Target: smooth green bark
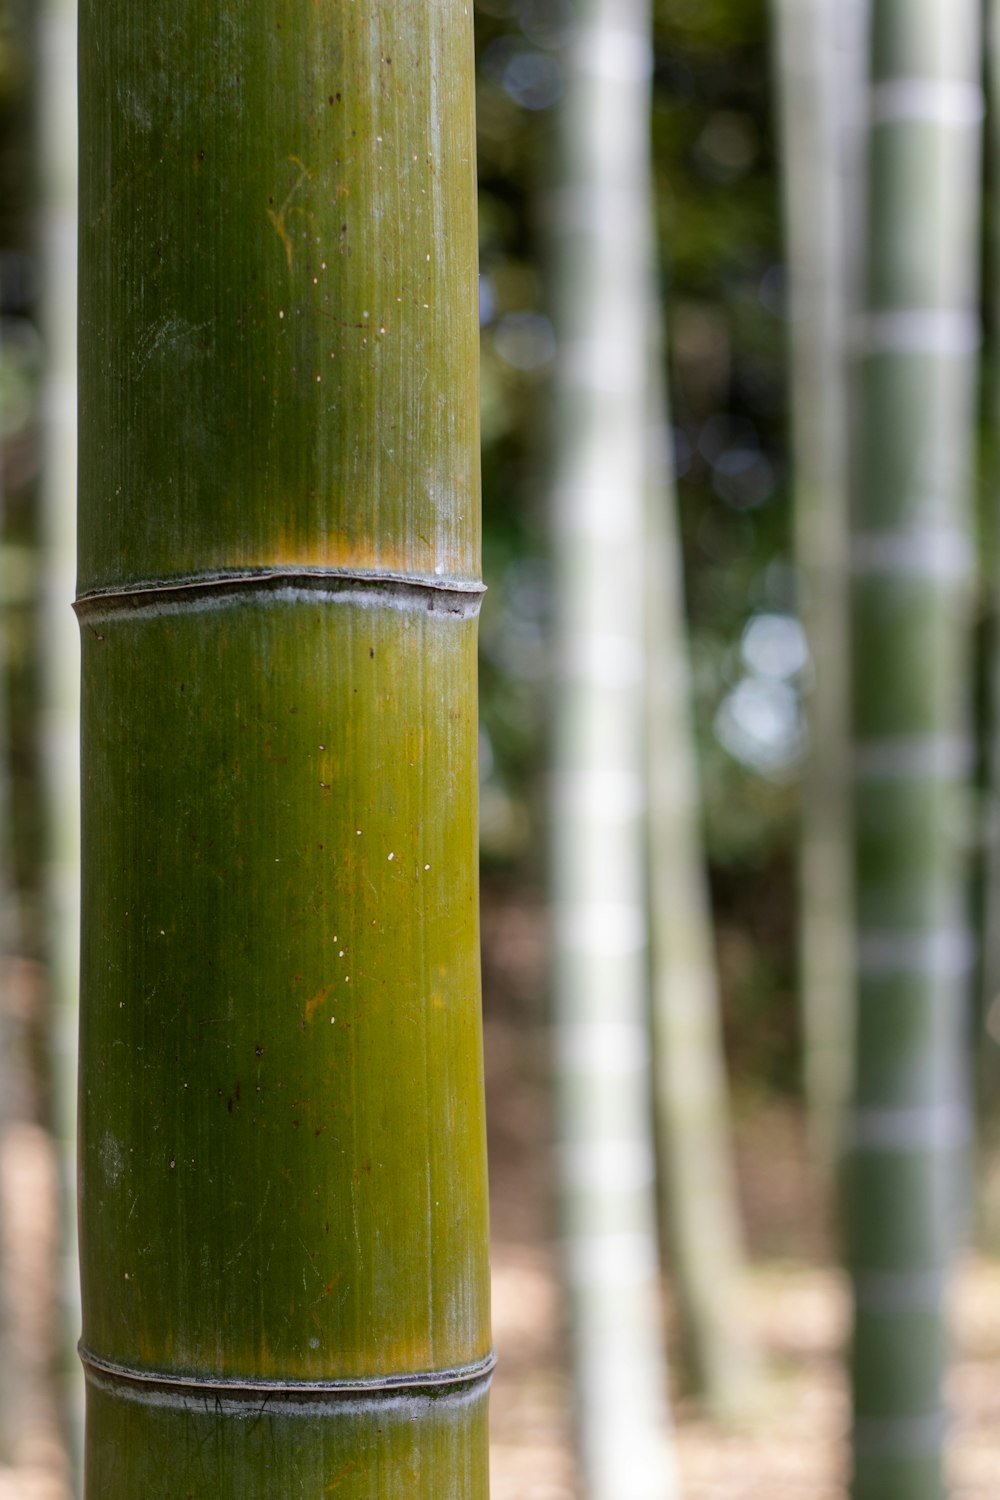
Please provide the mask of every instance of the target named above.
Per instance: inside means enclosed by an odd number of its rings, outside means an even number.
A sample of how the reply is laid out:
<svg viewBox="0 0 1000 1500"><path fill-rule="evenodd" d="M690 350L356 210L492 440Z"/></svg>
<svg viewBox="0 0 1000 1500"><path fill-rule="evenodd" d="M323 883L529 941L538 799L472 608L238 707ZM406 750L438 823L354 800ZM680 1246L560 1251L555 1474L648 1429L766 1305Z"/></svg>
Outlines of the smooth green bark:
<svg viewBox="0 0 1000 1500"><path fill-rule="evenodd" d="M858 1002L855 1101L852 1121L850 1250L854 1287L855 1500L937 1500L943 1493L945 1298L960 1209L968 1126L964 1060L971 938L967 928L961 816L969 765L966 688L972 555L968 493L975 389L980 91L979 16L975 0L876 0L873 11L870 120L867 309L860 337L861 414L858 513L852 543L852 606Z"/></svg>
<svg viewBox="0 0 1000 1500"><path fill-rule="evenodd" d="M81 479L79 601L83 646L83 914L80 1184L88 1495L234 1497L297 1491L483 1500L487 1492L486 1396L491 1358L478 955L475 650L479 563L476 266L471 9L458 0L320 7L310 2L108 7L90 0L81 9Z"/></svg>

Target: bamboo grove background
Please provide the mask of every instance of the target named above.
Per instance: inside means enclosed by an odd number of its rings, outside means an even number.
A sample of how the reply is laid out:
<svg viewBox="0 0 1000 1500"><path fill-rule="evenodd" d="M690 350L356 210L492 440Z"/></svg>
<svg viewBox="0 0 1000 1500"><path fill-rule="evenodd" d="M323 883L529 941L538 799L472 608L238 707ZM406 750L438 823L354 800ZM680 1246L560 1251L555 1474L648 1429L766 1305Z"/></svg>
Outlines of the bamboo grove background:
<svg viewBox="0 0 1000 1500"><path fill-rule="evenodd" d="M565 1438L577 1455L558 1481L507 1480L495 1457L494 1493L537 1500L649 1500L758 1493L690 1479L685 1442L694 1411L725 1441L753 1430L776 1397L774 1361L759 1345L759 1271L775 1256L849 1268L855 1314L841 1353L854 1398L837 1482L858 1500L960 1500L948 1449L949 1296L961 1257L1000 1249L995 1163L1000 1082L1000 845L998 803L997 125L999 6L931 0L478 0L474 10L478 141L484 581L479 670L480 827L495 1240L502 1274L508 1242L542 1243L565 1288ZM75 508L76 7L72 0L0 0L0 964L0 1481L61 1498L80 1484L83 1425L75 1216L36 1253L22 1203L74 1198L78 811ZM112 1199L89 1221L86 1282L106 1364L163 1366L154 1323L188 1370L254 1295L209 1285L197 1314L182 1275L176 1304L123 1315L119 1267L151 1228L117 1223ZM91 707L92 783L123 753L150 766L169 808L189 795L162 726L173 636L149 652L139 617L114 626L131 639L102 692L146 705L131 751L105 732L123 711ZM147 348L160 387L144 413L103 390L85 456L90 496L119 487L102 433L123 421L146 445L140 471L168 494L185 456L163 454L155 414L175 399L192 435L212 402L224 430L224 384L202 390L195 413L187 375ZM199 551L193 522L175 556L156 529L165 509L150 489L146 522L118 518L84 544L83 594L221 565ZM150 312L112 286L133 222L156 216L140 179L85 265L84 372L99 386L95 338L148 341ZM107 1119L135 1135L135 1076L110 1076L116 1019L107 1008L86 1023L102 1099L83 1114L89 1180L117 1175ZM245 638L182 649L220 675L205 703L233 688L250 649L279 652L304 629L276 606ZM112 901L130 835L113 798L92 822L90 913ZM165 1429L138 1438L101 1389L90 1411L94 1453L150 1452L167 1474L175 1444ZM107 78L84 103L92 188L133 127L106 105ZM84 33L84 80L118 48L137 79L146 64L115 17ZM483 1466L441 1443L431 1491L480 1500ZM298 447L276 450L260 420L245 433L247 475L306 470ZM367 670L356 625L304 654L337 663L346 696ZM281 259L313 176L299 159L269 225ZM283 1449L286 1475L348 1476L352 1453L320 1443L313 1458ZM204 891L164 926L226 950ZM520 999L503 933L514 910L535 952ZM49 1310L33 1311L17 1277L34 1253L46 1256ZM250 1382L272 1373L225 1352L205 1365ZM161 963L153 952L93 953L89 969ZM201 305L178 240L171 293ZM248 269L252 242L232 224L226 262ZM372 759L384 735L377 729L342 748L346 759ZM470 357L438 370L474 400ZM170 1245L170 1195L150 1200ZM288 533L270 551L284 570L296 549ZM246 540L208 537L246 565ZM91 1495L113 1492L92 1455ZM389 625L374 646L407 655ZM396 410L418 377L401 366ZM467 1360L487 1357L481 1318ZM518 1213L537 1177L541 1210ZM233 480L228 457L210 479L221 490ZM412 6L417 27L447 6ZM102 285L122 298L98 317ZM304 432L323 424L303 396ZM452 688L470 713L468 672ZM178 188L176 224L192 205Z"/></svg>

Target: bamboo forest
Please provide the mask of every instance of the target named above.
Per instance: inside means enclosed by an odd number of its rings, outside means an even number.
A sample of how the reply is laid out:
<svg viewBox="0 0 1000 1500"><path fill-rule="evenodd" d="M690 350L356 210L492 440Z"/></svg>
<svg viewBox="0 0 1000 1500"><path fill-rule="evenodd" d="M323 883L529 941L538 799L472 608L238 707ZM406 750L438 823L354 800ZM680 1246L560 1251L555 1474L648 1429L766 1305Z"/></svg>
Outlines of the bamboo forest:
<svg viewBox="0 0 1000 1500"><path fill-rule="evenodd" d="M995 1500L1000 1488L1000 0L0 0L0 1500Z"/></svg>

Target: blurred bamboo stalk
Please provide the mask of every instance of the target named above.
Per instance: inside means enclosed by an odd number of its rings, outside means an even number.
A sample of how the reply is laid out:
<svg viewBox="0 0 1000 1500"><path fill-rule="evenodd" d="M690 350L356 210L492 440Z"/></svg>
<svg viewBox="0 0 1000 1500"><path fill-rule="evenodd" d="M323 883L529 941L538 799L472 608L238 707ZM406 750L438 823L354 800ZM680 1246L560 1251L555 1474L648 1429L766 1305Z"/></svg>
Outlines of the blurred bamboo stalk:
<svg viewBox="0 0 1000 1500"><path fill-rule="evenodd" d="M860 397L859 493L852 545L852 644L858 995L855 1100L851 1123L850 1257L855 1301L853 1356L855 1500L883 1500L888 1494L930 1500L943 1496L944 1381L947 1359L945 1304L968 1144L967 991L973 946L967 919L963 820L971 760L967 701L973 556L969 496L978 345L979 146L982 115L980 20L977 0L873 0L868 153L868 256L865 315L857 332Z"/></svg>
<svg viewBox="0 0 1000 1500"><path fill-rule="evenodd" d="M560 112L558 185L553 200L552 242L559 346L553 531L556 578L557 681L555 714L553 844L557 1090L563 1227L578 1397L578 1435L588 1500L668 1500L676 1493L658 1290L647 1010L642 689L644 684L643 552L648 403L648 177L651 53L649 0L582 0L569 49L565 98Z"/></svg>
<svg viewBox="0 0 1000 1500"><path fill-rule="evenodd" d="M13 967L17 947L18 917L13 873L8 715L9 682L7 670L8 606L4 591L0 596L0 1154L8 1141L17 1118L13 1106L15 1084L16 1026L13 1011ZM17 1425L15 1363L12 1334L12 1304L15 1293L10 1273L9 1210L3 1181L0 1177L0 1462L8 1463L12 1457L13 1435ZM3 532L6 484L4 453L0 447L0 536ZM5 413L0 405L0 436L6 432ZM0 363L4 358L2 321L0 317Z"/></svg>
<svg viewBox="0 0 1000 1500"><path fill-rule="evenodd" d="M803 788L799 865L799 961L805 1093L812 1154L828 1213L833 1205L852 1075L853 1011L850 941L852 914L850 819L848 661L849 398L848 393L848 330L857 307L856 243L862 190L859 155L867 8L865 0L775 0L776 76L781 132L785 228L790 287L790 395L794 473L794 523L801 612L814 674L807 696L808 752Z"/></svg>
<svg viewBox="0 0 1000 1500"><path fill-rule="evenodd" d="M3 1303L2 1448L6 1463L35 1467L52 1459L54 1419L48 1342L44 1336L44 1305L48 1267L25 1259L26 1229L36 1254L43 1248L48 1210L44 1180L30 1181L42 1133L37 1123L45 1115L44 994L39 961L38 903L37 788L33 758L37 732L37 533L35 510L38 337L35 321L36 185L35 128L39 19L31 0L7 0L0 7L0 383L4 404L0 414L3 468L0 485L2 531L0 597L0 1007L3 1028L0 1118L0 1228L2 1235L0 1294Z"/></svg>
<svg viewBox="0 0 1000 1500"><path fill-rule="evenodd" d="M649 888L653 1067L658 1161L661 1173L661 1240L668 1248L694 1387L716 1418L730 1419L745 1415L753 1399L758 1367L744 1299L744 1252L729 1127L728 1093L709 899L702 844L700 796L691 721L686 623L669 417L658 305L650 309L650 397L644 587L646 608Z"/></svg>
<svg viewBox="0 0 1000 1500"><path fill-rule="evenodd" d="M980 913L982 933L980 1015L984 1028L977 1038L977 1076L981 1151L992 1157L1000 1134L1000 527L996 519L994 495L990 495L993 525L987 529L984 557L986 609L991 616L986 660L987 732L984 778L987 784ZM988 270L993 288L991 300L993 312L992 344L996 361L1000 308L996 290L1000 285L1000 214L996 209L998 174L1000 170L1000 4L993 0L987 5L987 63L988 101L987 176L990 212L986 235ZM994 1239L997 1231L997 1204L988 1202L985 1207L987 1233ZM993 389L994 407L986 415L996 432L1000 430L1000 389ZM992 483L998 482L997 445L994 436Z"/></svg>
<svg viewBox="0 0 1000 1500"><path fill-rule="evenodd" d="M42 186L42 248L44 260L43 329L46 347L42 472L43 691L41 737L46 808L45 887L50 986L53 1114L62 1183L62 1271L59 1288L64 1345L62 1369L68 1438L75 1473L80 1471L83 1435L83 1379L75 1349L81 1327L76 1215L76 1097L80 908L79 882L80 796L79 741L80 639L72 609L76 572L77 68L77 0L45 0L41 13L40 55L41 69L39 125Z"/></svg>

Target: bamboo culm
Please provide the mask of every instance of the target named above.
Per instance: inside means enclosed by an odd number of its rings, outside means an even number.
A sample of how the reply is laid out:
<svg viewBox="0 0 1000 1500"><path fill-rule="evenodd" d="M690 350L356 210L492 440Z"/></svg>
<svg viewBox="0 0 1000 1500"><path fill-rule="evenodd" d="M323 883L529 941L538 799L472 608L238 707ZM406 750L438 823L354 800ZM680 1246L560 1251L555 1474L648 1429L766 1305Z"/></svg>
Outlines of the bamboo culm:
<svg viewBox="0 0 1000 1500"><path fill-rule="evenodd" d="M76 1227L76 1092L80 926L79 867L80 781L79 752L80 646L72 609L76 560L77 94L77 0L46 0L41 19L41 69L40 152L43 182L42 236L45 274L44 319L47 351L42 472L44 578L42 747L46 817L46 860L47 954L52 1000L51 1045L54 1119L62 1187L60 1311L64 1419L75 1478L82 1467L83 1383L75 1349L80 1330L79 1272Z"/></svg>
<svg viewBox="0 0 1000 1500"><path fill-rule="evenodd" d="M966 693L972 549L969 492L978 339L978 201L981 116L979 6L971 0L875 0L872 16L866 312L857 336L860 401L859 493L852 547L852 637L857 999L855 1098L851 1122L849 1242L855 1312L852 1364L854 1411L854 1500L939 1500L943 1494L944 1382L947 1353L945 1300L963 1193L968 1127L965 1048L972 942L968 927L961 816L970 763Z"/></svg>
<svg viewBox="0 0 1000 1500"><path fill-rule="evenodd" d="M578 5L560 122L558 189L550 200L559 346L553 531L555 556L558 674L555 718L553 843L557 1092L565 1259L570 1298L583 1481L589 1500L669 1500L676 1493L658 1288L648 1044L644 848L642 567L647 416L648 163L650 18L647 0L586 0Z"/></svg>
<svg viewBox="0 0 1000 1500"><path fill-rule="evenodd" d="M801 611L813 667L813 681L807 698L808 754L804 777L799 860L801 888L799 955L804 1075L812 1156L828 1212L833 1204L853 1067L853 998L850 963L851 889L848 662L849 393L848 332L856 310L857 278L850 247L856 243L862 193L859 148L864 105L865 2L856 0L775 0L777 90L780 104L785 227L790 273L790 385L795 484L795 552L801 586Z"/></svg>
<svg viewBox="0 0 1000 1500"><path fill-rule="evenodd" d="M80 541L77 609L83 644L83 920L79 1187L86 1415L85 1489L92 1500L263 1500L297 1493L486 1500L487 1392L491 1360L478 942L476 624L479 599L478 352L472 16L463 0L317 6L310 0L114 5L81 3Z"/></svg>
<svg viewBox="0 0 1000 1500"><path fill-rule="evenodd" d="M730 1135L729 1103L709 893L701 834L701 807L692 724L682 568L660 338L652 338L645 564L651 1019L661 1241L669 1254L692 1384L708 1410L723 1421L745 1416L753 1399L759 1364L744 1303L744 1249ZM649 327L658 330L661 320L653 307Z"/></svg>

